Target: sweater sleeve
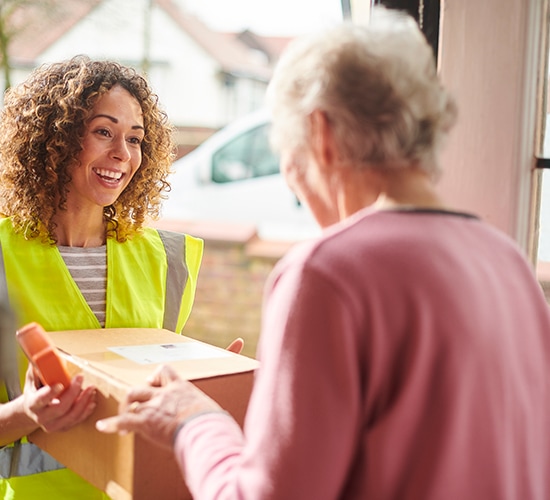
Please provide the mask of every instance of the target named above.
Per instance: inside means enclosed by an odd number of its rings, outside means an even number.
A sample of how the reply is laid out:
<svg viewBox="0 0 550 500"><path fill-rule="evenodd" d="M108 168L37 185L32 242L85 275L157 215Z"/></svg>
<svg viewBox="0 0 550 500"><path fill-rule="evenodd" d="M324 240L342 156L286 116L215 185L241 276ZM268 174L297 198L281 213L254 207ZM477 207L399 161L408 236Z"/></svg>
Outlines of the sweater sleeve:
<svg viewBox="0 0 550 500"><path fill-rule="evenodd" d="M240 455L244 442L243 434L238 424L228 415L224 413L207 413L188 422L177 435L175 442L175 455L188 487L194 494L195 498L225 498L224 492L232 476L239 467Z"/></svg>
<svg viewBox="0 0 550 500"><path fill-rule="evenodd" d="M317 272L303 270L302 266L293 266L271 281L273 285L268 290L263 320L260 356L261 365L257 373L245 423L243 435L236 423L226 416L213 414L199 417L183 428L176 442L176 452L188 485L195 498L208 499L239 499L314 498L318 500L337 498L344 487L348 471L354 455L360 421L358 404L360 385L354 360L357 347L351 337L342 333L353 329L355 319L348 309L346 299L335 285Z"/></svg>

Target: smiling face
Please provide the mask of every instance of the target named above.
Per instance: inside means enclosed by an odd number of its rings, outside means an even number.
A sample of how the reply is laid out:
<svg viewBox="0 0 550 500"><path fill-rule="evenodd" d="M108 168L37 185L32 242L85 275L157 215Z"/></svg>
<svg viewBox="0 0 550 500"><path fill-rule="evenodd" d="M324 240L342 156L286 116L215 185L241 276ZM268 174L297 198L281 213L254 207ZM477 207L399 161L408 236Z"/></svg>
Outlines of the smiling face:
<svg viewBox="0 0 550 500"><path fill-rule="evenodd" d="M68 186L67 206L69 210L82 210L103 212L103 207L113 204L117 199L140 167L142 159L141 144L145 135L142 110L139 103L130 93L120 86L116 86L98 99L87 122L82 144L82 150L78 157L79 163L69 171L72 179Z"/></svg>

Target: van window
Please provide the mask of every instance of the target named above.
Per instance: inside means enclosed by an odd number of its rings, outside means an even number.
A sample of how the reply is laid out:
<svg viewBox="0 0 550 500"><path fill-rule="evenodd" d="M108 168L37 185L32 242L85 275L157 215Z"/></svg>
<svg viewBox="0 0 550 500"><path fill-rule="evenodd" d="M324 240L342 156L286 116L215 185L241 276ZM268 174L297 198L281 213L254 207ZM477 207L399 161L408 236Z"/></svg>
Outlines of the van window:
<svg viewBox="0 0 550 500"><path fill-rule="evenodd" d="M226 144L212 155L212 180L217 183L224 183L275 174L279 173L279 157L272 152L269 143L269 132L270 124L266 123L242 134Z"/></svg>

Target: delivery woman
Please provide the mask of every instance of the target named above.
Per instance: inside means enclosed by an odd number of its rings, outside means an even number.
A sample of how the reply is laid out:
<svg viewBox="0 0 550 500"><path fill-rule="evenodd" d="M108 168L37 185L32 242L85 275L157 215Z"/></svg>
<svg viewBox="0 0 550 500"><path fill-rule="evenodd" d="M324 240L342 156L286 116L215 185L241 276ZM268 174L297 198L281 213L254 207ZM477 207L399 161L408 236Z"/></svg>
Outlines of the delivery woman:
<svg viewBox="0 0 550 500"><path fill-rule="evenodd" d="M131 69L110 61L94 61L82 56L67 61L40 67L24 83L8 91L0 120L0 211L4 217L0 220L1 276L20 325L36 320L47 330L64 330L127 327L165 328L180 333L192 308L204 242L188 235L159 231L145 226L146 220L157 218L172 159L171 128L146 80ZM0 394L0 498L22 498L89 499L105 495L23 438L39 427L49 432L67 429L86 419L95 407L95 387L82 388L82 377L77 375L63 395L57 387L39 387L29 369L22 393L13 381Z"/></svg>

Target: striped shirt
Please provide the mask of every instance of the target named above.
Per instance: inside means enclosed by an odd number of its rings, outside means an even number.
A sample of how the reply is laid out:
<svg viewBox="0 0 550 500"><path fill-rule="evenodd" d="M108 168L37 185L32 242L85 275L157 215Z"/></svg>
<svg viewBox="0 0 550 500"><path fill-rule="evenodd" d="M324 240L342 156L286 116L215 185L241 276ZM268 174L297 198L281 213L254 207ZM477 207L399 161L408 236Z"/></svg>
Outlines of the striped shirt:
<svg viewBox="0 0 550 500"><path fill-rule="evenodd" d="M105 327L106 307L107 256L106 249L106 245L87 248L60 246L58 247L61 255L72 277L79 288L87 303L99 321L101 327Z"/></svg>

